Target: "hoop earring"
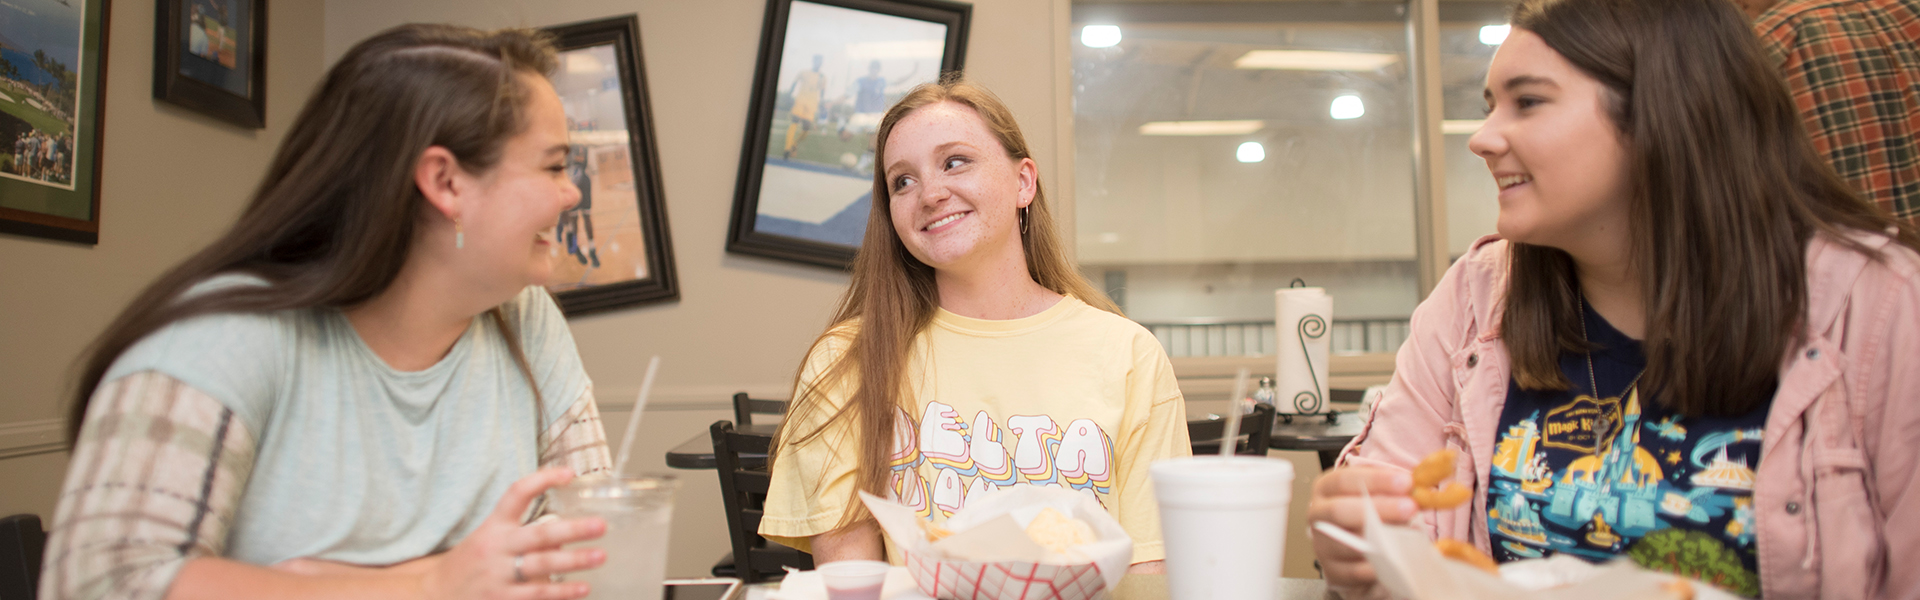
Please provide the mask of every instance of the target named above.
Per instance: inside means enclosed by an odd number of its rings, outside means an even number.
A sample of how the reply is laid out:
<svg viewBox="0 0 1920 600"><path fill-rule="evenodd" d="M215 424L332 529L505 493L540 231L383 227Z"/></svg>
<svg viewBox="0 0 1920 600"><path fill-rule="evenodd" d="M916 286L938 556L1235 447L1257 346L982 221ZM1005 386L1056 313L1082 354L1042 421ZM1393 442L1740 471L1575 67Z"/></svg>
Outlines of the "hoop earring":
<svg viewBox="0 0 1920 600"><path fill-rule="evenodd" d="M1030 205L1027 207L1022 207L1021 222L1021 232L1024 236L1028 231L1028 225L1030 221Z"/></svg>
<svg viewBox="0 0 1920 600"><path fill-rule="evenodd" d="M464 234L459 223L456 219L454 222L456 227L456 249L464 249Z"/></svg>

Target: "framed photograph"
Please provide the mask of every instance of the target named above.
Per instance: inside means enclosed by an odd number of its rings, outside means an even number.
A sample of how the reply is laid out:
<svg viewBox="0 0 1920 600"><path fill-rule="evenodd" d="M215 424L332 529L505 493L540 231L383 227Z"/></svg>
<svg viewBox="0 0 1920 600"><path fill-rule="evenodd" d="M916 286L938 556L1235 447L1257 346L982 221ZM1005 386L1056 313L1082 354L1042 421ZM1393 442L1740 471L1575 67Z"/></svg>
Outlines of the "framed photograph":
<svg viewBox="0 0 1920 600"><path fill-rule="evenodd" d="M108 23L108 0L10 0L0 3L0 232L89 244L98 243L100 168Z"/></svg>
<svg viewBox="0 0 1920 600"><path fill-rule="evenodd" d="M155 48L154 98L164 100L246 128L264 128L267 32L265 0L157 0Z"/></svg>
<svg viewBox="0 0 1920 600"><path fill-rule="evenodd" d="M659 164L638 37L638 17L631 16L546 28L556 36L560 61L551 79L566 111L571 147L565 168L582 195L579 204L563 213L556 227L552 252L556 261L549 287L568 316L679 298L671 250Z"/></svg>
<svg viewBox="0 0 1920 600"><path fill-rule="evenodd" d="M944 73L963 69L971 5L940 0L769 0L726 249L733 252L840 268L848 267L863 238L872 204L874 132L888 107L916 85L935 81Z"/></svg>

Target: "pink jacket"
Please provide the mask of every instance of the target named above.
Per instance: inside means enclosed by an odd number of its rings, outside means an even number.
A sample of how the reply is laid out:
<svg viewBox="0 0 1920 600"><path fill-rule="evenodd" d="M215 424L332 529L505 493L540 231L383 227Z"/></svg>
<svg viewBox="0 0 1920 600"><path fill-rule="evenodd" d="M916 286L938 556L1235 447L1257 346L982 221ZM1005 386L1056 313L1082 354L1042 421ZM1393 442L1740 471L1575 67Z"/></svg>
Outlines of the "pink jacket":
<svg viewBox="0 0 1920 600"><path fill-rule="evenodd" d="M1807 251L1810 299L1805 339L1783 362L1780 382L1766 425L1754 492L1759 573L1763 596L1770 598L1920 598L1920 434L1920 256L1880 235L1856 235L1880 253L1879 261L1818 236ZM1395 374L1384 396L1374 405L1365 428L1342 453L1341 463L1407 469L1442 446L1460 451L1455 480L1475 482L1475 501L1422 524L1432 536L1471 540L1483 551L1489 550L1486 495L1497 424L1508 388L1510 361L1500 335L1500 302L1506 288L1508 244L1491 236L1479 240L1449 271L1411 318L1411 336L1398 352Z"/></svg>

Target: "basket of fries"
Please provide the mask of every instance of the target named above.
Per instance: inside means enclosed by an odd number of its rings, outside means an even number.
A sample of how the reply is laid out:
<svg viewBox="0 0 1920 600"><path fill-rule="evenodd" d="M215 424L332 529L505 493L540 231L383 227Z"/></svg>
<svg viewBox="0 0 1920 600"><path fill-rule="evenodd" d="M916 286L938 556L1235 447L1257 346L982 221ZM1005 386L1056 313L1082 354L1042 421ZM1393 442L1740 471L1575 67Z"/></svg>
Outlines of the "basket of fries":
<svg viewBox="0 0 1920 600"><path fill-rule="evenodd" d="M926 595L945 600L1090 600L1116 585L1130 563L1133 543L1119 523L1088 495L1059 488L1017 485L974 500L950 517L943 526L932 525L910 508L863 493L861 498L904 558L917 587Z"/></svg>

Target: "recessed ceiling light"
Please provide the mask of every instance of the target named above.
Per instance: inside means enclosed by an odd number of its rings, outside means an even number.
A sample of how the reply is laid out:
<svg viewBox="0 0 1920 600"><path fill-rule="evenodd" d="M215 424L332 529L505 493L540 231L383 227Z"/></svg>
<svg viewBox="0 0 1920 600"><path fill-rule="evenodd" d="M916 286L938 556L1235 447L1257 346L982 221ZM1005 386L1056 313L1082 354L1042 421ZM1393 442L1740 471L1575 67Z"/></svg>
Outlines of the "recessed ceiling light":
<svg viewBox="0 0 1920 600"><path fill-rule="evenodd" d="M1354 119L1364 115L1365 111L1364 103L1359 96L1350 94L1336 97L1332 102L1330 108L1330 115L1333 119L1340 120Z"/></svg>
<svg viewBox="0 0 1920 600"><path fill-rule="evenodd" d="M1479 34L1479 39L1484 45L1496 46L1502 44L1510 33L1511 25L1488 25L1481 28Z"/></svg>
<svg viewBox="0 0 1920 600"><path fill-rule="evenodd" d="M1339 71L1375 71L1401 61L1400 54L1329 51L1282 50L1253 50L1235 60L1234 67L1241 69L1324 70Z"/></svg>
<svg viewBox="0 0 1920 600"><path fill-rule="evenodd" d="M1246 163L1255 163L1263 161L1265 157L1264 147L1259 142L1245 142L1238 147L1236 153L1236 157L1239 162Z"/></svg>
<svg viewBox="0 0 1920 600"><path fill-rule="evenodd" d="M1115 46L1121 41L1122 35L1119 27L1111 25L1089 25L1082 28L1081 39L1083 45L1093 48L1103 48Z"/></svg>
<svg viewBox="0 0 1920 600"><path fill-rule="evenodd" d="M1222 135L1242 135L1254 132L1264 128L1264 120L1208 120L1206 121L1160 121L1144 123L1139 128L1140 135L1161 136L1199 136Z"/></svg>

